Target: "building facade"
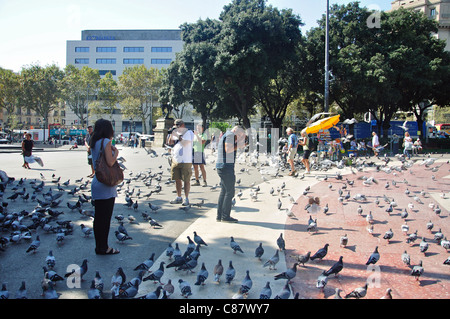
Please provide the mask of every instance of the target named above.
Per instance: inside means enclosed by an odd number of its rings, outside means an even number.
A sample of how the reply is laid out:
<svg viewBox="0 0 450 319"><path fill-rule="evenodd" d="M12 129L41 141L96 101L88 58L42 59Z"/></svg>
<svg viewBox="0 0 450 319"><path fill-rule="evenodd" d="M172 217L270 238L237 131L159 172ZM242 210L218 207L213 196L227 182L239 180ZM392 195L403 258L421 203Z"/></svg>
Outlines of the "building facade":
<svg viewBox="0 0 450 319"><path fill-rule="evenodd" d="M110 71L116 81L127 67L133 67L137 65L144 65L148 68L167 68L176 57L176 53L182 51L183 47L183 42L181 39L181 30L82 30L81 40L71 40L67 41L66 55L66 65L70 64L80 68L87 66L93 69L99 70L100 76L103 76ZM129 119L123 119L121 114L114 114L113 116L116 132L127 131L141 131L142 123ZM77 125L78 119L71 110L66 109L65 125ZM87 123L92 124L92 120Z"/></svg>
<svg viewBox="0 0 450 319"><path fill-rule="evenodd" d="M431 19L434 19L438 22L439 26L438 32L436 36L438 38L446 41L446 50L450 52L450 0L397 0L391 2L391 10L396 10L402 7L406 9L415 10L422 12Z"/></svg>

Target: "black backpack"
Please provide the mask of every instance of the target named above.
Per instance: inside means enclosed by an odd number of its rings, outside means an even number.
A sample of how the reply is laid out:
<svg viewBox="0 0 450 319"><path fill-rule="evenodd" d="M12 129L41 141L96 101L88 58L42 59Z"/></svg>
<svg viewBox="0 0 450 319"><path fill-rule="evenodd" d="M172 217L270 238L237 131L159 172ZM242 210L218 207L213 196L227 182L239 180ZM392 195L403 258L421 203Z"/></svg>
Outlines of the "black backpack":
<svg viewBox="0 0 450 319"><path fill-rule="evenodd" d="M316 146L315 142L312 137L308 137L307 146L310 151L314 151Z"/></svg>

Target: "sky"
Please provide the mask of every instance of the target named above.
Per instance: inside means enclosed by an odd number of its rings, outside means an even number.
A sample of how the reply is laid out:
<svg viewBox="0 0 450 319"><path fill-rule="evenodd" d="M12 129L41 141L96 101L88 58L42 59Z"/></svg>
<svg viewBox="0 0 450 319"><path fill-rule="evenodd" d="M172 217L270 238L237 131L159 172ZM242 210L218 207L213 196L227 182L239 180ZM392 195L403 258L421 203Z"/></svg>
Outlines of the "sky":
<svg viewBox="0 0 450 319"><path fill-rule="evenodd" d="M225 6L233 0L96 0L92 1L80 0L0 0L0 67L18 72L27 65L36 64L43 66L55 64L61 68L65 68L66 58L66 40L81 40L81 30L116 29L177 29L183 23L193 23L201 19L217 19ZM295 14L300 16L305 25L301 31L305 31L316 26L318 21L326 11L326 0L268 0L268 4L280 9L291 8ZM371 9L385 11L391 9L391 0L360 0L360 5ZM330 4L345 4L353 1L339 0L330 0Z"/></svg>

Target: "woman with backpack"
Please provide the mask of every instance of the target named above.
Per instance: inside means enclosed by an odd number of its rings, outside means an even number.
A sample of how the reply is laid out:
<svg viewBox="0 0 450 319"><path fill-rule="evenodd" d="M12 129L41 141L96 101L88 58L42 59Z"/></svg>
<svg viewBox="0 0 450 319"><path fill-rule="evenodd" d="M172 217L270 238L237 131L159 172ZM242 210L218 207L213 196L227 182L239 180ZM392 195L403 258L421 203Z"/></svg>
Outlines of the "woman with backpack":
<svg viewBox="0 0 450 319"><path fill-rule="evenodd" d="M309 159L311 152L309 145L310 145L308 135L307 135L305 130L303 130L301 131L301 135L302 139L299 141L299 145L303 147L303 155L302 162L304 165L306 169L306 174L310 174L310 166Z"/></svg>

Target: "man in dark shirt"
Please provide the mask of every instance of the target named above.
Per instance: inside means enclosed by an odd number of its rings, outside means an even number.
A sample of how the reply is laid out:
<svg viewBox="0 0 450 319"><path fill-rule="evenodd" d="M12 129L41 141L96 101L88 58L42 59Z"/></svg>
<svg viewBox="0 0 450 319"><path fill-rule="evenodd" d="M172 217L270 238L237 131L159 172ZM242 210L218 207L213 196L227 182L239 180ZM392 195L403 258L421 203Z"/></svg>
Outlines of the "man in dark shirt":
<svg viewBox="0 0 450 319"><path fill-rule="evenodd" d="M236 179L234 170L235 166L236 152L238 148L245 148L245 141L246 133L241 127L236 126L231 130L226 132L219 141L218 146L218 157L216 163L216 169L220 179L221 190L218 201L217 221L228 222L238 222L237 219L230 217L232 203L235 193L235 183Z"/></svg>

